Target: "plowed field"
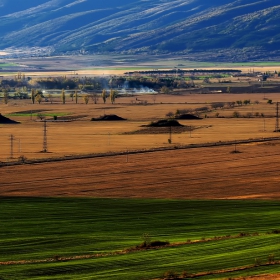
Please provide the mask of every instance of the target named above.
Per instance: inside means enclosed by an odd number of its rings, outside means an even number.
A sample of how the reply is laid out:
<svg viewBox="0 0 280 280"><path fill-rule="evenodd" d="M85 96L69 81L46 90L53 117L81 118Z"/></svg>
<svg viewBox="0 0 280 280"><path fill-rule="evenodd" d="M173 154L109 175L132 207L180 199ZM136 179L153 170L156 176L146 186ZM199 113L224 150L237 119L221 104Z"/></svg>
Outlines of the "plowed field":
<svg viewBox="0 0 280 280"><path fill-rule="evenodd" d="M238 145L236 149L241 153L231 153L236 148L231 146L206 148L198 148L183 150L176 150L104 157L88 159L72 160L50 163L4 167L0 169L1 186L0 191L1 196L38 196L55 197L64 196L87 197L112 197L118 198L123 197L140 198L225 199L280 199L279 183L280 179L280 142L270 143Z"/></svg>

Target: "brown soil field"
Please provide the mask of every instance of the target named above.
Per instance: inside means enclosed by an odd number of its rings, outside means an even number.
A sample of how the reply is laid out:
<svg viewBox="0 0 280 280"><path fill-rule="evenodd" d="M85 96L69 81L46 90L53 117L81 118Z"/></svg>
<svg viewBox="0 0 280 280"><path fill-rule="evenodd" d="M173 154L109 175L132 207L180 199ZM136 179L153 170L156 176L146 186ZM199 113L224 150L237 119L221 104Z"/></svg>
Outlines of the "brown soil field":
<svg viewBox="0 0 280 280"><path fill-rule="evenodd" d="M38 164L30 164L0 168L1 186L1 196L44 196L49 197L72 196L76 197L147 198L198 199L280 199L279 183L280 179L279 169L280 141L267 143L238 145L237 150L241 153L231 153L235 148L231 146L204 148L182 149L123 155Z"/></svg>
<svg viewBox="0 0 280 280"><path fill-rule="evenodd" d="M176 96L158 94L154 104L153 95L142 95L137 97L122 97L117 99L115 104L102 104L100 100L98 104L82 104L82 97L77 105L68 96L66 104L62 104L58 97L53 104L46 102L39 104L33 104L28 100L12 100L6 105L0 103L0 114L21 123L16 125L0 124L0 161L7 161L11 156L11 145L10 136L13 135L13 155L15 159L23 155L29 159L40 158L58 157L68 155L117 151L147 149L170 146L168 140L170 136L168 129L165 133L157 134L153 132L133 133L144 129L141 125L146 125L153 121L165 118L168 112L176 113L176 110L193 109L204 106L210 107L212 102L225 102L248 99L257 100L261 103L227 109L221 109L213 111L201 115L202 120L179 120L181 124L192 128L191 133L186 129L177 134L175 129L172 134L172 145L176 146L203 143L266 137L274 137L276 104L267 104L267 100L262 100L263 94L188 94ZM54 122L51 115L47 116L47 131L48 153L41 153L43 146L43 122L38 121L37 113L58 115L58 122ZM128 121L112 121L93 122L89 120L105 114L114 114L126 119ZM242 117L248 113L253 115L257 112L265 114L265 118L258 117L250 118L232 118L233 111L238 111ZM275 102L280 100L280 94L267 94ZM147 100L147 105L139 104L139 101ZM26 115L14 115L25 111ZM64 117L68 122L62 122ZM218 112L219 118L214 116ZM69 122L72 117L74 120Z"/></svg>

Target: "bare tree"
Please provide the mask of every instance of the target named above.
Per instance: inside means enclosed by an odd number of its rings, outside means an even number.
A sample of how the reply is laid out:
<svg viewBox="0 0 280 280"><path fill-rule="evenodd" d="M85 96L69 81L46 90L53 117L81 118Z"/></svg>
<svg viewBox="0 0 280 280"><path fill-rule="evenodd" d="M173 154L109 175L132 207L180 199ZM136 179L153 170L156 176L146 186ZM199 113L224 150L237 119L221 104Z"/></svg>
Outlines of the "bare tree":
<svg viewBox="0 0 280 280"><path fill-rule="evenodd" d="M91 98L95 105L96 104L97 104L99 99L99 95L97 93L93 93L92 95L91 93Z"/></svg>
<svg viewBox="0 0 280 280"><path fill-rule="evenodd" d="M113 105L115 102L115 100L117 96L117 91L112 89L110 91L110 100Z"/></svg>
<svg viewBox="0 0 280 280"><path fill-rule="evenodd" d="M62 89L61 94L61 99L63 104L65 104L66 96L65 98L65 93L64 89Z"/></svg>
<svg viewBox="0 0 280 280"><path fill-rule="evenodd" d="M83 97L85 104L88 104L89 100L89 95L86 95Z"/></svg>
<svg viewBox="0 0 280 280"><path fill-rule="evenodd" d="M78 101L78 92L76 90L74 96L75 94L75 102L77 105Z"/></svg>
<svg viewBox="0 0 280 280"><path fill-rule="evenodd" d="M157 97L155 93L152 95L152 99L155 105L156 100L156 96Z"/></svg>
<svg viewBox="0 0 280 280"><path fill-rule="evenodd" d="M4 104L7 104L8 103L9 95L8 91L5 89L3 91L3 100Z"/></svg>
<svg viewBox="0 0 280 280"><path fill-rule="evenodd" d="M52 94L48 94L48 98L52 105L53 101L53 95Z"/></svg>
<svg viewBox="0 0 280 280"><path fill-rule="evenodd" d="M105 104L106 103L107 95L106 91L104 88L101 95L104 103Z"/></svg>

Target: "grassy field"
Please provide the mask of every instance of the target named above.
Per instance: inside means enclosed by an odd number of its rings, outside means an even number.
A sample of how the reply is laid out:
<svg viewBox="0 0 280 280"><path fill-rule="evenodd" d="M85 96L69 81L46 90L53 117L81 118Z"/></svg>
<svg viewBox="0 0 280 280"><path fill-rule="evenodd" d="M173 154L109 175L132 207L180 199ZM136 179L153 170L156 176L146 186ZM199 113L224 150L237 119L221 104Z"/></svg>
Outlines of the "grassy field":
<svg viewBox="0 0 280 280"><path fill-rule="evenodd" d="M12 63L0 63L0 68L5 67L13 66L17 66L17 64L10 62Z"/></svg>
<svg viewBox="0 0 280 280"><path fill-rule="evenodd" d="M268 261L268 256L274 254L275 261L280 259L279 250L279 235L272 232L277 229L279 213L279 202L267 201L204 201L108 199L8 198L1 197L0 211L1 230L0 235L1 266L0 275L1 279L154 279L162 276L164 272L171 270L180 273L184 271L193 274L209 271L220 271L220 273L198 279L211 279L224 277L223 269L254 265L256 257L263 264ZM126 250L143 243L143 233L152 240L169 241L172 246L146 250ZM276 264L270 267L261 267L235 272L239 275L245 275L279 271L280 266ZM223 235L228 237L219 240Z"/></svg>

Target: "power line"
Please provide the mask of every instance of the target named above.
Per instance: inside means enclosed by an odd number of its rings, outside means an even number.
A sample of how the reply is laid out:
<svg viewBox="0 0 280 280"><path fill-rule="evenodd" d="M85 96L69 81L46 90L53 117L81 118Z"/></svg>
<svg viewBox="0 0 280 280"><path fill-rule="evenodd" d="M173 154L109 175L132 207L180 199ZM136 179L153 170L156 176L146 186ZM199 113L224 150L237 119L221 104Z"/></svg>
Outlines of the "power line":
<svg viewBox="0 0 280 280"><path fill-rule="evenodd" d="M10 158L13 159L13 147L14 141L15 139L13 135L11 133L10 138Z"/></svg>
<svg viewBox="0 0 280 280"><path fill-rule="evenodd" d="M47 127L46 120L44 120L43 133L43 148L42 152L46 153L47 151L48 153L47 140Z"/></svg>
<svg viewBox="0 0 280 280"><path fill-rule="evenodd" d="M275 128L275 132L279 132L279 102L277 102L276 105L276 121Z"/></svg>

